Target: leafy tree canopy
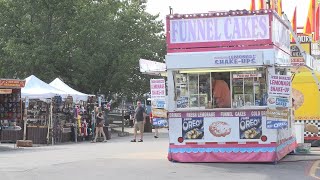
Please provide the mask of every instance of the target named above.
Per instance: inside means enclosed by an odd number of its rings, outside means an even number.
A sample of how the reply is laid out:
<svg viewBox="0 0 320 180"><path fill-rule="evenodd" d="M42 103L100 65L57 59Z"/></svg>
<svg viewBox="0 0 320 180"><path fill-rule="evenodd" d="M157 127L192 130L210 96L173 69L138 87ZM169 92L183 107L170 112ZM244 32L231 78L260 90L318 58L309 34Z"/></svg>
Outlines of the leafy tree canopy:
<svg viewBox="0 0 320 180"><path fill-rule="evenodd" d="M0 78L18 78L23 79L33 74L45 81L49 82L58 77L77 90L92 94L101 93L109 96L115 94L126 97L135 97L149 91L149 77L140 73L138 61L142 58L160 61L164 58L165 50L164 23L157 20L158 16L154 16L146 12L146 1L140 0L27 0L20 1L15 0L0 0Z"/></svg>

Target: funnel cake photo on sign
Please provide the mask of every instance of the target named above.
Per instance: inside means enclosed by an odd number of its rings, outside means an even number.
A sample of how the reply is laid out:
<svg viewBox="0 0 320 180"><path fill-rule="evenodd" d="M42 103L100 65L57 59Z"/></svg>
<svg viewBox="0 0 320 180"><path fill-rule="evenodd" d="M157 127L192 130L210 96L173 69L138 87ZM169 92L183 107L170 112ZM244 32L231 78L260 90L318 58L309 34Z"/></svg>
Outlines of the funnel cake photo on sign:
<svg viewBox="0 0 320 180"><path fill-rule="evenodd" d="M303 93L298 90L297 90L293 88L292 87L292 92L293 104L294 110L297 110L298 109L303 105L304 101L304 97Z"/></svg>
<svg viewBox="0 0 320 180"><path fill-rule="evenodd" d="M216 137L224 137L228 136L231 132L231 128L229 124L225 122L219 121L215 122L214 122L209 126L209 130L212 135Z"/></svg>

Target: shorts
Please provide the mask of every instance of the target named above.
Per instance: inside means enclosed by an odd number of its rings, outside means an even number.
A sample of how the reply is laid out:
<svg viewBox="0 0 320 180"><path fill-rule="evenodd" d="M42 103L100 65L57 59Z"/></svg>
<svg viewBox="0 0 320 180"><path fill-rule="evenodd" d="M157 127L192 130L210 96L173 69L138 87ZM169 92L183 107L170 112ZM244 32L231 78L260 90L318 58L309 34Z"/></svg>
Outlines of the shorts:
<svg viewBox="0 0 320 180"><path fill-rule="evenodd" d="M134 125L134 129L136 133L139 129L140 133L142 133L144 132L144 125L143 121L136 121Z"/></svg>

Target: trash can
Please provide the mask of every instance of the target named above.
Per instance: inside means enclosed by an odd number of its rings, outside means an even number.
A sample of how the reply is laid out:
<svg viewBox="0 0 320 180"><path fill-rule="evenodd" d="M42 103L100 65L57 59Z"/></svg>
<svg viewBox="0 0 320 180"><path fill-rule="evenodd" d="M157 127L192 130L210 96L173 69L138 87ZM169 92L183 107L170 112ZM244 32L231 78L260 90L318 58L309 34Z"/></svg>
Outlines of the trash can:
<svg viewBox="0 0 320 180"><path fill-rule="evenodd" d="M150 118L148 115L146 118L146 122L144 126L144 132L152 132L152 124L150 122Z"/></svg>

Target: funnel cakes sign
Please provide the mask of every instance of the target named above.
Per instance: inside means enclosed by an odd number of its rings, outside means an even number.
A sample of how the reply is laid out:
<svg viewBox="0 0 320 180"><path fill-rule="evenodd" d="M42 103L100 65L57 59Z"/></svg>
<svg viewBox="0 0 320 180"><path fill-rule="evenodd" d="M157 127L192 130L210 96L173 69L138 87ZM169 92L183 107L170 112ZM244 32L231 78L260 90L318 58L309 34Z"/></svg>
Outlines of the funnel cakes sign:
<svg viewBox="0 0 320 180"><path fill-rule="evenodd" d="M243 50L247 50L250 46L264 46L264 48L273 48L273 45L277 45L277 47L290 54L289 47L290 41L288 28L283 20L279 19L274 11L270 10L251 11L241 10L239 11L215 12L196 14L172 14L167 16L167 49L169 53L188 52L211 51Z"/></svg>
<svg viewBox="0 0 320 180"><path fill-rule="evenodd" d="M255 40L268 39L270 38L269 29L269 15L260 15L258 16L236 16L232 17L210 18L186 19L172 20L170 23L171 34L170 39L171 43L184 43L205 42L226 41L249 40Z"/></svg>

